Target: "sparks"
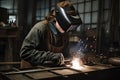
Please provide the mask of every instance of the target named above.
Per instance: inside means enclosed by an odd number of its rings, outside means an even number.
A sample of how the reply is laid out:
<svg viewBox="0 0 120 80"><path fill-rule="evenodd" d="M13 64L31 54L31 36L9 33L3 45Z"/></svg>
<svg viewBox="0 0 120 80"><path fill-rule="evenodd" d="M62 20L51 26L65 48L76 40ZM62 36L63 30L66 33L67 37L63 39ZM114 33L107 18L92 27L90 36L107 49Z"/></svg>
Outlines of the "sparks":
<svg viewBox="0 0 120 80"><path fill-rule="evenodd" d="M84 69L83 68L83 63L81 59L79 58L74 57L72 61L71 62L71 66L69 65L66 66L72 68L78 70Z"/></svg>
<svg viewBox="0 0 120 80"><path fill-rule="evenodd" d="M71 68L79 70L83 68L83 64L81 60L79 59L81 58L73 58L72 63L71 61L72 65Z"/></svg>

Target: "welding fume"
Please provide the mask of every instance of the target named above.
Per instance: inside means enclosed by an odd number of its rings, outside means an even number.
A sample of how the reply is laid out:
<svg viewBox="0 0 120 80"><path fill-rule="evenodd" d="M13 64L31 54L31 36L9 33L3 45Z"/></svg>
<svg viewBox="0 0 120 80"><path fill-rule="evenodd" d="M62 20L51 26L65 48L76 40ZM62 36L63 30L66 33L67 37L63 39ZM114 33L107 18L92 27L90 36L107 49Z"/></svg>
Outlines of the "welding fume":
<svg viewBox="0 0 120 80"><path fill-rule="evenodd" d="M68 34L68 32L76 30L76 28L82 24L81 18L80 17L78 13L70 1L61 1L63 2L58 2L56 8L52 10L51 11L48 15L45 16L44 20L42 20L34 25L32 29L30 31L25 38L21 47L20 53L21 61L21 68L27 68L41 65L45 65L49 64L51 66L59 66L64 65L66 60L65 60L68 54L67 55L68 51L66 49L68 45L69 41Z"/></svg>

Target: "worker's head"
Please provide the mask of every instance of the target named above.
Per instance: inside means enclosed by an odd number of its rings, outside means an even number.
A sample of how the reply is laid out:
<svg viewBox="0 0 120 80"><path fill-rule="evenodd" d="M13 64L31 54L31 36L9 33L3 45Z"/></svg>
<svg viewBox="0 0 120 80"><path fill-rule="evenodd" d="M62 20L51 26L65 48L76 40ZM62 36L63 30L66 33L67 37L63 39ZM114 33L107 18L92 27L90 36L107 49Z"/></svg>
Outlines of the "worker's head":
<svg viewBox="0 0 120 80"><path fill-rule="evenodd" d="M66 1L62 1L64 2L60 2L57 4L56 11L56 20L62 29L66 32L70 31L71 30L75 30L82 22L80 17L78 13L75 9L71 3L72 2Z"/></svg>
<svg viewBox="0 0 120 80"><path fill-rule="evenodd" d="M62 33L67 32L73 30L74 30L81 24L82 24L81 18L80 17L78 13L75 9L71 3L72 2L67 1L63 1L58 3L57 4L57 5L55 9L56 10L54 10L50 13L51 17L49 17L50 20L56 23L56 27L58 30L58 31Z"/></svg>

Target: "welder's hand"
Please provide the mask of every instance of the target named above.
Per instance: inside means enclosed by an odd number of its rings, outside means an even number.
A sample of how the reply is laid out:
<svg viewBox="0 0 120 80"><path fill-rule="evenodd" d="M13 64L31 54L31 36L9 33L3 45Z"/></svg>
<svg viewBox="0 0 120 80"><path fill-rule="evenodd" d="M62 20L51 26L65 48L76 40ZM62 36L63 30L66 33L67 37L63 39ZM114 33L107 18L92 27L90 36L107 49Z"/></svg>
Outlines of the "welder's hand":
<svg viewBox="0 0 120 80"><path fill-rule="evenodd" d="M59 66L64 65L64 57L62 53L54 53L53 58L52 56L52 61L54 65Z"/></svg>

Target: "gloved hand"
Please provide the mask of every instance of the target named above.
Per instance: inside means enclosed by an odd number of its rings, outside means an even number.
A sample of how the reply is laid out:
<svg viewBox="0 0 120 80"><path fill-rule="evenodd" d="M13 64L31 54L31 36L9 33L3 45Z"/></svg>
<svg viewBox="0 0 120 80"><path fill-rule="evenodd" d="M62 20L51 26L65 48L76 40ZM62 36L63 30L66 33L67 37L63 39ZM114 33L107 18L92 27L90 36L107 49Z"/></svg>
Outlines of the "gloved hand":
<svg viewBox="0 0 120 80"><path fill-rule="evenodd" d="M49 51L45 53L41 56L43 57L39 57L41 58L41 62L43 65L52 66L60 66L64 64L64 57L62 53L54 53ZM43 61L42 62L42 60L43 60Z"/></svg>
<svg viewBox="0 0 120 80"><path fill-rule="evenodd" d="M64 57L62 53L54 53L52 59L51 59L54 65L59 66L64 65Z"/></svg>

